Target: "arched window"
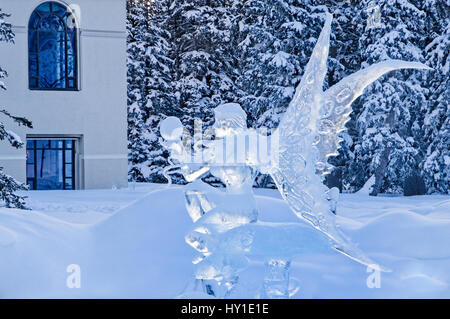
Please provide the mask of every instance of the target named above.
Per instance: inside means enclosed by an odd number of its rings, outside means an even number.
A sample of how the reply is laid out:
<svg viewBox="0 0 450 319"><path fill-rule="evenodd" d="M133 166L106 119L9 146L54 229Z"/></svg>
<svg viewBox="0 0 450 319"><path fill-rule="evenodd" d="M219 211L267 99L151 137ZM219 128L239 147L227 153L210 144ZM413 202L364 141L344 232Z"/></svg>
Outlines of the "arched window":
<svg viewBox="0 0 450 319"><path fill-rule="evenodd" d="M37 7L31 15L28 28L29 50L29 88L40 90L78 90L78 70L77 51L78 31L75 18L71 10L67 7L57 2L50 1L43 3Z"/></svg>

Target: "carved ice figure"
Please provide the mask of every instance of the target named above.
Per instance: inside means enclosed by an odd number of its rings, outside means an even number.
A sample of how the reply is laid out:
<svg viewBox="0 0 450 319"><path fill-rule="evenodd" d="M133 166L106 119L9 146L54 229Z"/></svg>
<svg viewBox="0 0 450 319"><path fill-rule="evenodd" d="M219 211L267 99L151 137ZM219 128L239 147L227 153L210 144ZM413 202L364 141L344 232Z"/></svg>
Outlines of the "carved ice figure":
<svg viewBox="0 0 450 319"><path fill-rule="evenodd" d="M251 167L237 163L231 158L225 158L223 163L218 165L214 162L209 164L211 174L221 180L226 186L223 192L211 191L208 195L217 197L211 201L216 205L197 221L195 229L187 237L187 241L203 255L203 259L197 264L196 277L207 281L208 293L212 293L217 297L228 297L238 281L238 272L246 268L248 262L245 254L249 251L253 238L252 231L243 226L256 222L258 214L252 188L255 172ZM234 140L234 137L244 136L247 130L246 119L247 115L238 104L230 103L218 106L215 110L215 123L213 127L216 139L205 144L215 151L222 146L222 142L226 140ZM222 155L233 157L234 151L225 150ZM200 242L208 244L199 249L196 244ZM213 153L211 159L215 161L218 154ZM210 143L215 144L213 148Z"/></svg>
<svg viewBox="0 0 450 319"><path fill-rule="evenodd" d="M246 114L238 104L230 103L219 106L215 110L215 122L214 127L216 139L203 143L212 150L209 154L212 163L207 162L199 166L195 164L187 165L187 156L181 140L181 133L177 134L173 131L182 129L181 123L174 118L168 118L161 123L161 135L165 139L164 144L175 161L170 169L176 168L178 172L183 174L187 180L192 182L185 189L186 208L194 223L194 228L186 235L186 242L199 252L200 256L195 261L195 277L201 281L204 292L217 297L228 297L238 281L238 271L245 269L248 262L245 254L249 251L253 236L251 231L243 226L257 221L258 214L252 188L255 175L255 170L246 165L236 163L233 159L223 160L217 166L217 151L225 139L234 140L234 137L245 135L247 130L246 123ZM204 183L198 178L208 171L223 182L226 186L224 191L216 189ZM225 152L220 154L233 156L233 152Z"/></svg>
<svg viewBox="0 0 450 319"><path fill-rule="evenodd" d="M333 167L327 161L329 156L336 155L340 144L339 132L343 131L351 113L351 103L363 93L364 88L389 71L405 68L430 69L421 63L390 60L372 65L345 78L324 92L322 88L326 72L332 16L327 13L325 24L293 98L276 131L261 141L272 139L271 145L277 145L276 149L270 153L269 160L256 154L251 148L244 148L243 152L224 147L226 142L244 137L250 142L262 138L256 132L246 127L246 115L238 104L230 103L216 107L215 140L204 143L204 163L190 164L190 153L185 148L181 139L183 128L179 120L170 117L161 123L161 134L165 140L163 143L171 153L170 166L166 171L167 176L175 172L183 174L188 182L185 192L187 210L195 224L194 228L186 237L186 241L201 254L196 262L196 278L202 281L205 292L220 297L228 296L238 281L238 273L247 265L245 254L250 253L267 257L263 297L289 297L289 266L291 257L305 251L316 242L323 248L325 237L328 248L330 242L335 250L365 265L376 264L363 253L336 227L335 214L339 191L335 188L330 190L323 183L323 176L329 173ZM319 231L312 234L299 223L294 225L268 225L256 222L258 214L252 188L256 171L271 174L282 196L294 213ZM225 191L218 190L202 182L199 178L208 171L225 183ZM240 155L244 157L243 163L238 163L234 160Z"/></svg>

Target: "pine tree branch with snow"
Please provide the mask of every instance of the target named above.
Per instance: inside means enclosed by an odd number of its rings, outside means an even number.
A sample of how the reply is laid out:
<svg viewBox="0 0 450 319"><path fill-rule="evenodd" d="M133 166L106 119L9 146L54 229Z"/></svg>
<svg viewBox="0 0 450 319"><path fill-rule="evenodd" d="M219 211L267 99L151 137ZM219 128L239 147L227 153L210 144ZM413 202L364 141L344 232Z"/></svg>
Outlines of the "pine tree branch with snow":
<svg viewBox="0 0 450 319"><path fill-rule="evenodd" d="M27 185L16 180L12 177L7 175L2 167L0 167L0 205L3 203L9 208L27 209L24 196L17 195L16 192L20 190L26 190L28 189ZM18 149L23 147L24 144L18 135L12 131L7 129L4 123L0 119L0 141L6 140L11 146ZM4 19L9 16L0 9L0 41L11 43L14 43L14 34L11 28L11 24L7 23ZM0 114L4 118L8 118L19 125L22 125L32 129L32 123L25 118L12 115L7 111L3 109L0 109ZM0 89L6 90L6 86L2 80L7 77L7 72L0 67Z"/></svg>

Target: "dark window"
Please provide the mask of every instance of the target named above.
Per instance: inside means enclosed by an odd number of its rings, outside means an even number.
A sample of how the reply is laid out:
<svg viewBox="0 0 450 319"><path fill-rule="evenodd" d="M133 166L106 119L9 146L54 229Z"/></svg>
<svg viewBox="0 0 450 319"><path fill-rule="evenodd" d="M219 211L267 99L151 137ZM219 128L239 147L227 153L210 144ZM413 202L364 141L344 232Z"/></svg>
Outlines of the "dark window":
<svg viewBox="0 0 450 319"><path fill-rule="evenodd" d="M75 155L74 140L59 140L55 139L49 140L27 140L27 182L31 190L46 190L59 189L72 190L75 186L74 175L75 177L75 168L74 163Z"/></svg>
<svg viewBox="0 0 450 319"><path fill-rule="evenodd" d="M31 15L28 28L29 58L29 85L30 89L46 90L78 90L77 53L77 47L78 31L74 17L70 9L59 3L55 2L45 2L37 7Z"/></svg>

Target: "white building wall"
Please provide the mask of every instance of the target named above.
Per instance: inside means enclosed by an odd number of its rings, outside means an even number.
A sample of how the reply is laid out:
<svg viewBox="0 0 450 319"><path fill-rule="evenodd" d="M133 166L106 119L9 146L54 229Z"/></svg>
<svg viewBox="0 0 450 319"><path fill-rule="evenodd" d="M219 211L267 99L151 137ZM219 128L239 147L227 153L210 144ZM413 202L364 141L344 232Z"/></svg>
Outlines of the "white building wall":
<svg viewBox="0 0 450 319"><path fill-rule="evenodd" d="M7 92L0 92L0 106L16 116L24 116L33 122L34 129L25 129L7 121L8 128L19 134L25 142L27 134L40 135L82 135L82 144L80 164L81 188L97 188L122 187L127 184L127 175L126 54L126 8L125 0L93 0L59 1L67 5L76 5L79 9L80 36L79 41L80 53L79 57L81 86L80 91L46 91L28 90L28 43L27 26L30 15L39 4L46 1L34 0L1 0L1 8L12 16L7 20L13 24L16 35L15 45L0 43L0 65L9 72L9 76L6 80ZM7 173L22 181L26 181L26 149L15 150L5 142L0 142L0 166L4 167Z"/></svg>

